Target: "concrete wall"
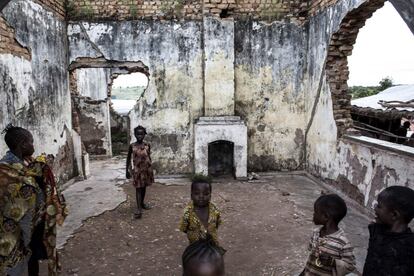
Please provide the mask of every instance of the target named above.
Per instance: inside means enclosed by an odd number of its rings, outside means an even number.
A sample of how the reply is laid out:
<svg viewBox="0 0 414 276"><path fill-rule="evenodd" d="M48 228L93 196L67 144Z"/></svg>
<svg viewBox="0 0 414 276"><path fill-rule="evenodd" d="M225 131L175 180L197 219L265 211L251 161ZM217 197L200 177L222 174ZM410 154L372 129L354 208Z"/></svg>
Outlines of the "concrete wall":
<svg viewBox="0 0 414 276"><path fill-rule="evenodd" d="M56 155L55 170L56 174L62 179L66 179L72 176L73 164L73 145L71 139L71 112L70 95L68 87L66 32L66 23L53 12L46 9L32 1L15 0L9 3L3 11L3 16L8 25L14 30L17 43L30 52L30 58L15 53L0 54L0 129L4 128L10 122L29 129L33 133L36 152L35 155L44 152ZM2 139L0 139L0 156L6 152L7 148Z"/></svg>
<svg viewBox="0 0 414 276"><path fill-rule="evenodd" d="M108 60L125 61L140 61L149 67L149 84L144 96L134 110L130 111L131 129L139 124L147 128L148 135L146 139L152 146L152 155L155 169L161 173L190 173L193 169L193 121L202 115L203 109L202 52L201 45L201 22L181 22L132 21L128 22L82 23L69 26L70 56L71 63L78 57L91 57L102 56Z"/></svg>
<svg viewBox="0 0 414 276"><path fill-rule="evenodd" d="M305 102L306 96L302 84L305 72L307 40L306 29L295 24L278 22L267 24L254 21L238 21L235 26L235 113L240 116L246 121L248 132L248 169L254 171L277 170L294 170L302 168L303 162L305 115L306 109Z"/></svg>
<svg viewBox="0 0 414 276"><path fill-rule="evenodd" d="M410 154L403 154L382 148L374 143L363 143L357 139L350 139L345 136L338 137L336 124L333 112L333 105L330 87L326 79L326 73L324 69L324 64L327 54L329 41L333 33L337 32L342 20L348 12L357 7L364 1L352 0L354 1L340 1L311 19L309 25L309 43L308 66L305 84L308 92L307 111L306 147L308 171L341 189L361 203L371 207L374 199L380 190L390 185L405 185L414 188L414 171L407 169L414 165L414 160Z"/></svg>
<svg viewBox="0 0 414 276"><path fill-rule="evenodd" d="M232 19L224 20L220 20L210 17L204 19L204 51L205 55L204 74L204 86L205 116L229 116L234 115L234 92L235 88L234 81L235 76L234 71L234 22Z"/></svg>
<svg viewBox="0 0 414 276"><path fill-rule="evenodd" d="M81 69L77 69L73 72L76 76L76 92L72 95L75 110L78 114L80 129L80 134L82 142L85 147L86 151L89 155L99 155L112 156L110 114L108 92L108 85L111 81L111 69L105 68L85 68Z"/></svg>
<svg viewBox="0 0 414 276"><path fill-rule="evenodd" d="M141 124L148 128L148 139L152 144L154 162L159 173L188 173L193 171L193 126L194 120L203 115L203 110L209 101L223 101L216 95L209 98L206 85L211 85L214 80L203 82L203 67L208 74L208 65L214 65L217 60L208 58L225 46L234 45L235 112L247 122L249 134L249 169L258 171L273 170L292 170L302 168L303 162L305 115L305 97L302 81L304 75L306 58L307 36L304 27L291 23L280 23L266 24L253 21L237 21L233 27L231 20L224 25L222 34L206 33L206 49L202 48L202 32L203 24L210 26L218 23L213 20L206 22L168 22L142 21L69 24L70 62L82 57L103 57L108 60L127 61L140 61L149 67L149 84L144 97L130 114L132 127ZM233 57L225 54L234 52L227 48L223 55L223 67L232 72ZM231 114L231 109L224 100L225 107L219 109ZM235 38L234 43L221 39L224 35ZM202 61L203 53L207 59L205 68ZM223 83L231 82L231 77L225 77Z"/></svg>
<svg viewBox="0 0 414 276"><path fill-rule="evenodd" d="M76 71L77 87L77 91L79 95L84 97L88 97L95 100L106 100L108 96L108 84L109 78L108 73L109 70L102 68L87 68L83 69L77 69Z"/></svg>

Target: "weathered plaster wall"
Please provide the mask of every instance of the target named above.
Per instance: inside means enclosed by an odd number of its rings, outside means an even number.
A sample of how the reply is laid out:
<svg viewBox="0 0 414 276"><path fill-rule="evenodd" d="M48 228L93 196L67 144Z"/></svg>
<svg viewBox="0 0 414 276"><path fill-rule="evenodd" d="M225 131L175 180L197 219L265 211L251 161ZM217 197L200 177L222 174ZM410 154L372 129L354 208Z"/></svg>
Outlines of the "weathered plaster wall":
<svg viewBox="0 0 414 276"><path fill-rule="evenodd" d="M77 87L77 91L79 95L84 97L88 97L95 100L106 100L108 96L108 84L109 78L108 73L109 69L99 68L87 68L83 69L77 69L76 72Z"/></svg>
<svg viewBox="0 0 414 276"><path fill-rule="evenodd" d="M204 51L205 55L204 78L204 89L205 111L205 116L229 116L234 115L234 92L235 88L234 81L234 19L218 20L212 17L204 18Z"/></svg>
<svg viewBox="0 0 414 276"><path fill-rule="evenodd" d="M93 57L102 56L108 60L127 61L140 61L147 65L150 74L148 87L143 97L130 113L131 129L139 124L147 128L148 135L146 139L151 145L155 169L160 173L190 173L193 169L193 121L203 114L202 50L201 45L201 22L130 21L130 22L82 23L69 25L70 58L71 62L80 57Z"/></svg>
<svg viewBox="0 0 414 276"><path fill-rule="evenodd" d="M100 101L90 100L80 97L74 98L74 104L79 116L80 131L81 135L81 140L85 147L87 153L90 155L100 156L101 155L112 156L112 150L110 125L109 102L104 100Z"/></svg>
<svg viewBox="0 0 414 276"><path fill-rule="evenodd" d="M82 69L77 69L73 72L76 76L76 93L72 95L75 109L78 115L80 128L80 134L82 142L85 147L86 151L89 155L103 155L110 156L112 155L110 115L108 92L108 85L111 81L111 69L105 68L84 68Z"/></svg>
<svg viewBox="0 0 414 276"><path fill-rule="evenodd" d="M31 60L24 55L9 53L0 54L0 129L4 128L6 124L10 122L29 129L34 135L36 154L44 152L56 155L55 171L60 179L66 179L72 176L73 166L73 145L71 139L71 113L70 96L68 86L66 39L66 24L54 14L33 1L16 0L9 3L3 11L3 16L8 26L14 30L16 42L30 52ZM2 139L0 139L0 154L2 155L6 152L7 148Z"/></svg>
<svg viewBox="0 0 414 276"><path fill-rule="evenodd" d="M337 102L333 102L332 91L328 82L324 65L327 57L328 47L332 34L337 32L342 21L348 12L360 6L365 1L357 0L350 1L340 1L312 18L309 23L309 42L308 67L305 81L310 101L307 101L307 128L305 134L307 145L306 151L307 155L307 167L308 171L343 190L359 202L368 206L372 206L373 200L380 190L390 185L399 185L414 186L414 173L408 169L414 165L412 157L402 156L386 150L350 139L342 137L338 137L337 124L333 109Z"/></svg>
<svg viewBox="0 0 414 276"><path fill-rule="evenodd" d="M303 81L306 63L307 34L304 28L295 24L287 23L278 23L266 24L254 21L238 21L235 25L235 113L240 116L246 121L248 132L248 169L255 171L278 170L294 170L302 168L303 162L305 118L305 92L303 88Z"/></svg>
<svg viewBox="0 0 414 276"><path fill-rule="evenodd" d="M408 26L413 34L414 34L414 0L390 0L391 4L392 3Z"/></svg>

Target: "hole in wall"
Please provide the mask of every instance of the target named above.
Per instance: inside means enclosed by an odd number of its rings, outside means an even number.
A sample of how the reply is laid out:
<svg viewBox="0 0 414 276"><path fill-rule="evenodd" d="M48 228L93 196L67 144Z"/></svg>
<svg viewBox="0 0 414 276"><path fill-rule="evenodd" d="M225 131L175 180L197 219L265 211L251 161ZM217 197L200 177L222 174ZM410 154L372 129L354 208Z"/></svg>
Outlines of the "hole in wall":
<svg viewBox="0 0 414 276"><path fill-rule="evenodd" d="M351 114L355 127L365 136L401 144L413 145L409 140L400 139L392 135L411 137L412 134L414 119L407 111L414 111L414 105L410 106L409 104L404 107L404 102L414 99L414 54L414 36L400 15L390 2L386 2L382 8L378 9L359 31L356 41L353 46L352 55L348 57L349 74L348 87L352 97L351 102L352 107ZM411 127L403 127L406 121L411 122Z"/></svg>
<svg viewBox="0 0 414 276"><path fill-rule="evenodd" d="M384 2L380 0L365 1L357 8L349 12L343 19L339 27L338 31L332 34L328 49L328 53L326 67L326 79L329 85L333 104L333 113L337 128L337 133L339 138L346 133L355 133L355 130L361 132L360 127L355 125L355 120L352 119L355 108L351 104L351 94L349 90L348 83L349 75L348 58L352 53L360 30L371 16L378 10L384 6ZM383 117L391 115L393 119L396 119L395 112L390 112L379 109L371 108L371 114L373 109L373 115ZM389 38L383 36L384 30L380 29L377 35L383 37L384 41ZM376 56L376 60L381 60L386 53L382 52ZM401 116L398 114L397 123L401 121ZM370 48L372 48L378 47L378 44ZM372 65L377 69L375 65Z"/></svg>
<svg viewBox="0 0 414 276"><path fill-rule="evenodd" d="M222 9L219 15L221 19L222 18L226 18L229 17L229 10L227 9Z"/></svg>
<svg viewBox="0 0 414 276"><path fill-rule="evenodd" d="M138 100L142 98L148 85L148 76L142 73L137 72L134 73L118 75L116 74L112 75L111 96L111 131L112 151L113 155L119 155L127 153L129 142L129 119L128 115L135 105Z"/></svg>

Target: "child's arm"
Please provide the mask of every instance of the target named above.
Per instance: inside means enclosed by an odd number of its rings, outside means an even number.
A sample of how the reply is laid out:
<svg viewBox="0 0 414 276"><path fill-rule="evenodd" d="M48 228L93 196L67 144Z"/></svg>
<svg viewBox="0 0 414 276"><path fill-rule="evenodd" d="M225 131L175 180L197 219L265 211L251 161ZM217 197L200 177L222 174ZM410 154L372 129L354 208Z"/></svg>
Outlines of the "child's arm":
<svg viewBox="0 0 414 276"><path fill-rule="evenodd" d="M222 220L220 211L218 211L217 215L216 228L218 229L221 224L222 224Z"/></svg>
<svg viewBox="0 0 414 276"><path fill-rule="evenodd" d="M343 248L341 254L341 258L339 259L335 259L335 263L336 271L338 276L345 275L352 272L356 270L356 264L355 257L353 253L353 248L348 241Z"/></svg>
<svg viewBox="0 0 414 276"><path fill-rule="evenodd" d="M188 228L189 224L189 214L187 206L184 210L184 213L181 219L179 227L179 230L185 233L187 233Z"/></svg>
<svg viewBox="0 0 414 276"><path fill-rule="evenodd" d="M132 145L130 145L128 151L128 153L126 163L126 178L129 179L131 178L131 171L130 173L131 165L131 161L132 149Z"/></svg>
<svg viewBox="0 0 414 276"><path fill-rule="evenodd" d="M148 145L148 155L149 159L151 162L152 164L151 153L151 147L149 143Z"/></svg>

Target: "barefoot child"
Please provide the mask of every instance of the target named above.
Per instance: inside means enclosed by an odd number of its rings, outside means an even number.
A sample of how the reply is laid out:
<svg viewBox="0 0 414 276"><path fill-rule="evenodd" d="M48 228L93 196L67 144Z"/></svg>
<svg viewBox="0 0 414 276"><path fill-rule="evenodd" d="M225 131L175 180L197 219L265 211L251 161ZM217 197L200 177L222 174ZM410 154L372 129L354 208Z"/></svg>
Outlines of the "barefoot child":
<svg viewBox="0 0 414 276"><path fill-rule="evenodd" d="M196 180L191 183L191 197L192 201L184 210L184 214L181 220L180 227L179 227L181 231L187 234L190 244L202 239L206 239L209 234L217 245L218 243L217 230L221 222L221 216L219 211L214 204L210 202L212 188L210 183L204 180L198 181Z"/></svg>
<svg viewBox="0 0 414 276"><path fill-rule="evenodd" d="M392 186L387 188L378 195L378 202L375 208L376 222L368 226L370 235L368 250L363 273L364 276L410 276L414 275L414 235L408 225L414 216L414 191L408 187L398 186Z"/></svg>
<svg viewBox="0 0 414 276"><path fill-rule="evenodd" d="M224 262L222 253L221 248L217 246L211 238L205 240L201 239L191 244L187 247L183 253L182 257L183 271L183 276L225 276Z"/></svg>
<svg viewBox="0 0 414 276"><path fill-rule="evenodd" d="M344 218L347 212L346 202L336 194L327 194L319 197L314 204L314 211L313 220L316 225L322 225L322 227L314 231L313 235L310 242L309 247L310 254L304 270L299 276L326 276L331 275L336 276L345 275L355 270L355 258L353 254L353 249L345 235L343 230L338 227L339 222Z"/></svg>
<svg viewBox="0 0 414 276"><path fill-rule="evenodd" d="M131 144L129 147L126 166L126 178L130 179L132 174L133 184L136 189L136 194L137 210L134 215L138 219L142 217L142 209L148 210L152 207L144 203L145 196L146 192L146 187L151 185L154 181L151 158L150 153L150 145L144 142L143 141L146 134L146 129L142 126L138 125L134 130L134 134L136 138L136 142ZM131 155L132 159L133 166L131 166Z"/></svg>

